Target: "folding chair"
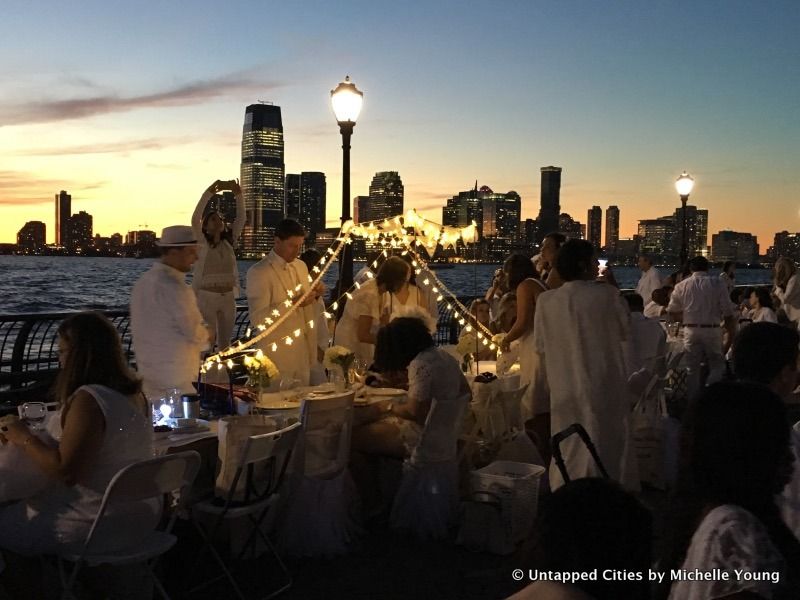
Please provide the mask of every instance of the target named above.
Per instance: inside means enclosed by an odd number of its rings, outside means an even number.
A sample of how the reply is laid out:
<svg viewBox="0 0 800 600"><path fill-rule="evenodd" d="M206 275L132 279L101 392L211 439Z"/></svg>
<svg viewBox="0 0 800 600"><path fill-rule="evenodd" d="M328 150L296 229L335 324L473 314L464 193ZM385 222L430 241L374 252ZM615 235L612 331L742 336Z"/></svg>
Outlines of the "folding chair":
<svg viewBox="0 0 800 600"><path fill-rule="evenodd" d="M230 569L214 545L213 541L221 526L228 520L246 517L252 528L246 541L231 563L242 560L250 549L254 558L258 557L258 540L262 541L273 555L286 580L282 586L263 598L271 598L291 587L292 583L291 575L269 538L263 533L261 526L270 509L275 504L302 425L295 423L285 428L269 433L249 437L242 450L240 461L223 504L213 499L195 504L192 508L194 518L200 513L216 517L207 532L196 518L192 519L204 542L197 558L198 565L205 549L209 550L224 573L192 588L191 592L201 589L223 578L227 578L237 597L244 600L245 596ZM243 501L236 501L239 479L245 474L245 493Z"/></svg>
<svg viewBox="0 0 800 600"><path fill-rule="evenodd" d="M84 564L91 567L103 564L118 566L144 563L153 582L163 598L170 599L153 570L156 561L176 543L177 539L171 532L178 514L185 504L189 494L189 489L199 470L201 459L197 452L190 451L163 456L132 464L120 470L108 484L98 512L80 552L76 554L63 553L58 556L59 573L62 586L62 600L74 600L77 596L73 592L79 571ZM96 548L96 533L103 528L105 515L110 505L125 502L133 502L164 497L178 490L179 500L163 530L155 530L133 547L104 553ZM64 561L75 563L68 576L65 571Z"/></svg>

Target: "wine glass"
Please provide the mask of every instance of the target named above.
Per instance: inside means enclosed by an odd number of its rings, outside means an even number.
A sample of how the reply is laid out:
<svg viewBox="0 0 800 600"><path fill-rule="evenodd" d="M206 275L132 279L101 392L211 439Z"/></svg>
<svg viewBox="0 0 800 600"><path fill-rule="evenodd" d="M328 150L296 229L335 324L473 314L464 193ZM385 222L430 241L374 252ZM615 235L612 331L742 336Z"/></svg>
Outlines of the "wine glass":
<svg viewBox="0 0 800 600"><path fill-rule="evenodd" d="M299 395L297 388L300 387L300 381L294 372L289 375L285 376L280 380L279 389L281 393L281 397L286 400L290 400Z"/></svg>
<svg viewBox="0 0 800 600"><path fill-rule="evenodd" d="M176 419L183 417L182 396L180 388L169 388L166 393L167 403L171 408L171 417Z"/></svg>

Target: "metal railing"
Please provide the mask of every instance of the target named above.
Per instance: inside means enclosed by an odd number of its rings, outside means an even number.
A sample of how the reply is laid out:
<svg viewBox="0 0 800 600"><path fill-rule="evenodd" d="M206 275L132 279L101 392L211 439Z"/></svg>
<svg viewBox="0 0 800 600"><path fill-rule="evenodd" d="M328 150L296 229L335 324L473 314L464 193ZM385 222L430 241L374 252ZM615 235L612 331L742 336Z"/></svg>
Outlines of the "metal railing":
<svg viewBox="0 0 800 600"><path fill-rule="evenodd" d="M28 400L39 399L46 395L58 371L58 328L63 320L76 313L70 312L0 315L0 404L15 405ZM104 312L119 332L124 353L130 365L135 368L135 357L130 327L129 312L120 310ZM448 311L447 302L440 302L436 338L437 344L457 343L459 327L453 316L452 306ZM243 337L249 324L249 314L246 306L238 306L234 329L234 338ZM461 303L468 304L472 298L460 298Z"/></svg>

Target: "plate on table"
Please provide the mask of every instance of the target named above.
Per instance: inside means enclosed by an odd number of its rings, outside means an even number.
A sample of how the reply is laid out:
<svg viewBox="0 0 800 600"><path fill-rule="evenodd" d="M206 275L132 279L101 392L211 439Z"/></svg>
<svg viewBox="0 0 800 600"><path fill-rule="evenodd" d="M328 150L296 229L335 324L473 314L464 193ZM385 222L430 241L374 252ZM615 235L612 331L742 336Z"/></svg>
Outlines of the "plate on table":
<svg viewBox="0 0 800 600"><path fill-rule="evenodd" d="M257 408L271 410L294 410L298 409L300 405L299 401L272 399L274 400L264 400L256 404Z"/></svg>
<svg viewBox="0 0 800 600"><path fill-rule="evenodd" d="M172 428L172 432L169 434L191 434L204 432L210 430L210 425L208 421L199 418L197 419L170 419L169 424Z"/></svg>
<svg viewBox="0 0 800 600"><path fill-rule="evenodd" d="M359 396L354 399L353 406L367 406L381 402L386 400L387 396Z"/></svg>
<svg viewBox="0 0 800 600"><path fill-rule="evenodd" d="M407 390L397 388L379 387L366 387L364 390L364 394L367 396L394 397L408 394Z"/></svg>

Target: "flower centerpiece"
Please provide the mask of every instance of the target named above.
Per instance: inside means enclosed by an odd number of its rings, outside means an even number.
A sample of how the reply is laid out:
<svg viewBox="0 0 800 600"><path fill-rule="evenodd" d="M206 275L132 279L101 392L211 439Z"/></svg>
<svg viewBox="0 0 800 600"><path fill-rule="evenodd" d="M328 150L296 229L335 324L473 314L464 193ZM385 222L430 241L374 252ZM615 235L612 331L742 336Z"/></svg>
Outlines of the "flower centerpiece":
<svg viewBox="0 0 800 600"><path fill-rule="evenodd" d="M279 372L275 364L259 349L254 356L246 355L243 360L248 376L247 386L251 388L257 395L257 399L270 386L270 382L279 376Z"/></svg>
<svg viewBox="0 0 800 600"><path fill-rule="evenodd" d="M342 375L341 382L341 386L337 385L337 391L344 391L338 387L345 388L348 381L348 374L355 360L355 354L348 348L341 346L333 346L325 350L323 364L328 371L340 370Z"/></svg>

